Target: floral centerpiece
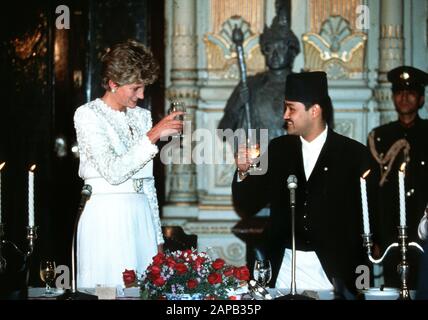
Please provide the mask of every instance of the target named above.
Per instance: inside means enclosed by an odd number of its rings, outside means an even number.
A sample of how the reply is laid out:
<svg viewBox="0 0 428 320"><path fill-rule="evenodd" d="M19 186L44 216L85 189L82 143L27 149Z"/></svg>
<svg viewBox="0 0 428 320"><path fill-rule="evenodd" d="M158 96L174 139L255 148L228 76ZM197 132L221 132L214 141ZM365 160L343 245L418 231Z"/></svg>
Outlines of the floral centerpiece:
<svg viewBox="0 0 428 320"><path fill-rule="evenodd" d="M246 266L238 267L227 265L223 259L217 259L213 261L205 252L198 252L195 250L184 250L157 254L142 276L139 282L141 293L143 298L154 299L180 299L184 295L196 297L199 299L233 299L235 292L245 286L250 277L249 271ZM130 275L130 279L134 276Z"/></svg>

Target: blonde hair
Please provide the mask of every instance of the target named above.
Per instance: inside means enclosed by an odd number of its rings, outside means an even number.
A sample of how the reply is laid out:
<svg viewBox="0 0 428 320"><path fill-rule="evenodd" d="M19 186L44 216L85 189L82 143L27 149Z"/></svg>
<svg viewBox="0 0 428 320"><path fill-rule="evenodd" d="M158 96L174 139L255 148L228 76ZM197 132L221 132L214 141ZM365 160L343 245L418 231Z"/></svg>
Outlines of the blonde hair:
<svg viewBox="0 0 428 320"><path fill-rule="evenodd" d="M102 85L106 90L110 90L108 83L110 79L112 81L120 86L133 83L140 83L147 85L154 83L158 77L159 70L159 66L155 60L151 51L143 44L134 40L127 40L126 42L120 43L113 46L111 50L106 53L102 58Z"/></svg>

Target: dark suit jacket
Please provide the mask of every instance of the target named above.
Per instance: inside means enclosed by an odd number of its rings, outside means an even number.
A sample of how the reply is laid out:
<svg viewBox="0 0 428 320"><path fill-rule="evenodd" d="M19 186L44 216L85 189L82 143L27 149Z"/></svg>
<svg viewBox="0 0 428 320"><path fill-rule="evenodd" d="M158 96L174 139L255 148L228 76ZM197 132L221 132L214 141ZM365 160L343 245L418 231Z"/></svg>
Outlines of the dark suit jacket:
<svg viewBox="0 0 428 320"><path fill-rule="evenodd" d="M361 196L359 179L369 166L369 156L367 148L359 143L329 130L327 138L309 180L305 179L301 142L298 136L287 135L274 139L268 147L268 170L266 174L261 176L250 175L243 182L237 182L235 177L232 187L234 205L240 215L252 215L267 204L271 206L270 222L264 234L266 253L272 264L273 273L271 284L275 285L285 248L291 248L291 215L289 203L289 191L287 187L287 177L292 174L296 175L298 182L296 193L296 249L306 251L314 250L331 282L345 284L350 291L355 290L356 267L365 262L361 236L362 230Z"/></svg>

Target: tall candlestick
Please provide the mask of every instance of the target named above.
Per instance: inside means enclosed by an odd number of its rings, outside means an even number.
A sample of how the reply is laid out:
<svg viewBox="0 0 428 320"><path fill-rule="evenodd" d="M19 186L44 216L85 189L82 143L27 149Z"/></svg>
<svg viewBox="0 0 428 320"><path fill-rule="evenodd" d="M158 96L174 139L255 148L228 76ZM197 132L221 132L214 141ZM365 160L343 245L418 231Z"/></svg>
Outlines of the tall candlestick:
<svg viewBox="0 0 428 320"><path fill-rule="evenodd" d="M5 163L4 161L1 165L0 163L0 225L2 221L2 214L1 197L2 199L1 194L1 180L2 176L1 175L1 171L5 165Z"/></svg>
<svg viewBox="0 0 428 320"><path fill-rule="evenodd" d="M34 171L36 167L36 165L32 165L29 172L28 187L28 212L29 216L28 219L28 223L29 227L34 227Z"/></svg>
<svg viewBox="0 0 428 320"><path fill-rule="evenodd" d="M404 182L405 170L406 163L403 163L400 168L398 175L399 183L399 196L400 216L400 226L406 226L406 211L405 190L405 186Z"/></svg>
<svg viewBox="0 0 428 320"><path fill-rule="evenodd" d="M366 178L370 172L370 170L369 170L364 173L362 177L360 177L360 182L361 198L362 204L363 224L364 234L369 234L370 232L369 216L368 211L367 191L366 186Z"/></svg>

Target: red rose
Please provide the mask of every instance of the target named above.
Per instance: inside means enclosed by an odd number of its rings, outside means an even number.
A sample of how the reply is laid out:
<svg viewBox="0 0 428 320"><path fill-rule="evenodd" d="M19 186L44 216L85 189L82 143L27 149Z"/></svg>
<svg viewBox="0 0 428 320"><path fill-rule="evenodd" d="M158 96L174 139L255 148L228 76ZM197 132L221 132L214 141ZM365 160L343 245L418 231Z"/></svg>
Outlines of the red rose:
<svg viewBox="0 0 428 320"><path fill-rule="evenodd" d="M164 261L165 255L162 253L158 253L157 255L153 257L153 260L154 264L159 265L161 265Z"/></svg>
<svg viewBox="0 0 428 320"><path fill-rule="evenodd" d="M152 265L150 268L150 270L151 274L156 275L160 275L161 269L160 267L156 265Z"/></svg>
<svg viewBox="0 0 428 320"><path fill-rule="evenodd" d="M187 286L189 289L193 289L197 287L198 285L198 281L194 279L191 279L187 281Z"/></svg>
<svg viewBox="0 0 428 320"><path fill-rule="evenodd" d="M208 282L213 285L219 283L223 282L222 281L222 276L219 274L215 272L214 272L210 274L207 279L208 279Z"/></svg>
<svg viewBox="0 0 428 320"><path fill-rule="evenodd" d="M237 297L235 296L231 296L230 295L229 300L237 300Z"/></svg>
<svg viewBox="0 0 428 320"><path fill-rule="evenodd" d="M204 262L205 262L206 258L199 256L198 255L196 259L195 260L195 264L196 262L201 264Z"/></svg>
<svg viewBox="0 0 428 320"><path fill-rule="evenodd" d="M134 270L130 270L124 269L126 270L122 273L123 277L123 281L126 288L131 287L135 284L136 278L136 274Z"/></svg>
<svg viewBox="0 0 428 320"><path fill-rule="evenodd" d="M183 263L177 263L174 268L178 273L178 274L182 275L180 274L185 274L188 270L187 266Z"/></svg>
<svg viewBox="0 0 428 320"><path fill-rule="evenodd" d="M234 268L232 267L229 268L225 270L224 270L223 274L227 277L233 276L234 272Z"/></svg>
<svg viewBox="0 0 428 320"><path fill-rule="evenodd" d="M196 270L200 268L206 259L202 257L198 256L193 262L192 266L193 270Z"/></svg>
<svg viewBox="0 0 428 320"><path fill-rule="evenodd" d="M250 274L248 269L246 266L242 266L242 267L235 268L234 273L234 275L238 280L247 281L250 279Z"/></svg>
<svg viewBox="0 0 428 320"><path fill-rule="evenodd" d="M168 257L166 260L166 262L168 266L168 267L173 268L174 268L175 264L176 266L176 262L172 257Z"/></svg>
<svg viewBox="0 0 428 320"><path fill-rule="evenodd" d="M165 280L163 277L158 277L154 279L153 282L154 285L160 287L164 285L166 281Z"/></svg>
<svg viewBox="0 0 428 320"><path fill-rule="evenodd" d="M218 270L222 268L224 266L225 262L223 259L217 258L219 259L217 259L212 263L212 267L216 270Z"/></svg>

